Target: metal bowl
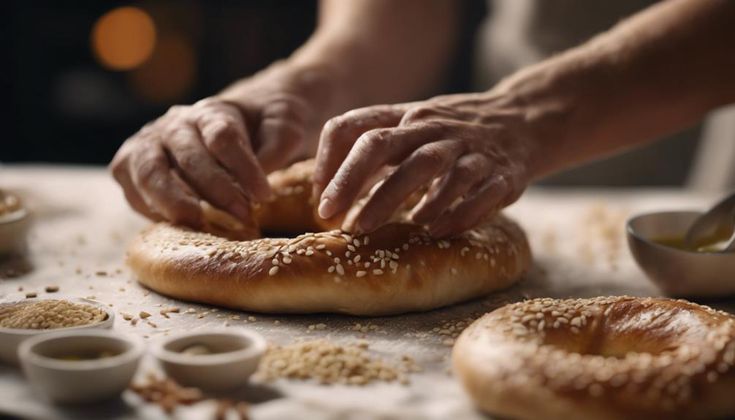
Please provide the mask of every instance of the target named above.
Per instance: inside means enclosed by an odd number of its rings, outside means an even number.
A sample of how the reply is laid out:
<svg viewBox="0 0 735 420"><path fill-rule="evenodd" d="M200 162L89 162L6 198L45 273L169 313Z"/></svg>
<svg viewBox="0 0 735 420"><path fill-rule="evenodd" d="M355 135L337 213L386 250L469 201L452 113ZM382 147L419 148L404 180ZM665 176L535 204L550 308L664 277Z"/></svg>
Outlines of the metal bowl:
<svg viewBox="0 0 735 420"><path fill-rule="evenodd" d="M702 297L709 298L735 295L735 252L697 252L680 249L658 243L655 241L665 238L683 237L690 226L701 213L692 211L671 211L643 214L629 219L626 228L628 243L635 260L650 279L666 294L678 297Z"/></svg>

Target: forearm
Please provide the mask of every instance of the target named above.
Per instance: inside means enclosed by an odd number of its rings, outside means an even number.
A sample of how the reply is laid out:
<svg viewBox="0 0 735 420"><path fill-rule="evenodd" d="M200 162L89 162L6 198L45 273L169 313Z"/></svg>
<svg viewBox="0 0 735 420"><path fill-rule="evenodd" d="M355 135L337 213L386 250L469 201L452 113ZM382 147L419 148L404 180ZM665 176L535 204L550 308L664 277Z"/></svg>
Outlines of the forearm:
<svg viewBox="0 0 735 420"><path fill-rule="evenodd" d="M318 28L311 40L301 49L295 53L291 60L296 63L327 63L343 83L342 89L354 92L351 107L412 100L430 93L437 87L448 65L458 32L459 4L453 0L350 0L321 0Z"/></svg>
<svg viewBox="0 0 735 420"><path fill-rule="evenodd" d="M669 0L640 13L590 42L514 75L500 84L495 90L509 93L517 103L528 105L527 120L536 132L533 137L538 139L531 167L534 177L539 177L584 161L652 140L685 127L702 118L707 111L735 100L735 24L735 2L724 0Z"/></svg>
<svg viewBox="0 0 735 420"><path fill-rule="evenodd" d="M297 82L313 92L319 106L326 108L329 117L350 109L371 104L396 102L416 99L432 92L440 83L455 45L459 14L458 3L451 0L348 0L322 0L320 4L319 22L316 31L307 42L279 65L290 71L295 70ZM230 100L237 100L242 83L236 83L222 93Z"/></svg>

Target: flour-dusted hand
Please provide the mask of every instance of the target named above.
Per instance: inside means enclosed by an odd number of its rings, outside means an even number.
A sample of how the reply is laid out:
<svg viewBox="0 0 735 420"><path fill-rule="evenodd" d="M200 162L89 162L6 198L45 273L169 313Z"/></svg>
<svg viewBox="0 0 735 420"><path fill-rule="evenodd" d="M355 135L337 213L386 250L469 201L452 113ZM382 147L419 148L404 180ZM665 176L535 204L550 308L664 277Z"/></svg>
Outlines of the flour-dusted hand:
<svg viewBox="0 0 735 420"><path fill-rule="evenodd" d="M525 189L530 179L529 165L533 149L525 123L527 116L524 108L517 106L504 95L484 93L443 96L423 102L369 107L351 111L328 121L322 132L317 155L317 171L315 175L315 194L320 197L319 215L328 218L348 209L372 177L386 166L395 166L395 170L375 189L354 222L356 230L369 231L383 224L410 195L425 186L430 186L423 198L414 208L412 216L415 222L427 225L434 236L445 236L463 231L477 224L483 217L515 201Z"/></svg>
<svg viewBox="0 0 735 420"><path fill-rule="evenodd" d="M317 117L314 110L316 102L323 103L323 88L319 99L308 96L322 79L311 72L298 72L279 63L251 78L238 83L219 96L205 99L188 106L174 106L163 116L148 124L126 141L117 153L110 166L115 178L123 188L126 198L135 210L154 220L166 220L194 227L201 227L202 217L199 201L204 200L242 220L249 219L251 203L266 200L271 194L265 174L282 167L299 158L309 156L309 149L314 150L319 126L326 118ZM306 139L310 136L314 139L310 145Z"/></svg>

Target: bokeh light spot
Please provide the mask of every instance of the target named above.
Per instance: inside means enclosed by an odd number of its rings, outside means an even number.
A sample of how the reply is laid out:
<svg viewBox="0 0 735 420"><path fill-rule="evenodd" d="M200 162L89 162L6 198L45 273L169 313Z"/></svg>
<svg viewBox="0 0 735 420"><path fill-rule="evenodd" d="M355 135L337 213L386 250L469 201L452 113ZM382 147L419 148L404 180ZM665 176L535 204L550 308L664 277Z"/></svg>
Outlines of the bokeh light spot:
<svg viewBox="0 0 735 420"><path fill-rule="evenodd" d="M100 17L95 24L92 31L92 47L96 57L103 66L113 70L128 70L136 68L145 62L153 52L156 41L156 32L154 23L150 15L138 7L121 7L112 10Z"/></svg>

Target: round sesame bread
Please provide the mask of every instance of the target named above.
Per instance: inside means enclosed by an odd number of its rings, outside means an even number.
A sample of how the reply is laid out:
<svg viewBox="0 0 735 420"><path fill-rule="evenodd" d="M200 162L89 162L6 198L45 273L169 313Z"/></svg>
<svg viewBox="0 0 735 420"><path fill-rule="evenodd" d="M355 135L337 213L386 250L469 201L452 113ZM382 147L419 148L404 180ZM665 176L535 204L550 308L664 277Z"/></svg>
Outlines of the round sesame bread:
<svg viewBox="0 0 735 420"><path fill-rule="evenodd" d="M677 418L731 418L735 412L735 316L685 301L660 298L623 297L560 300L545 298L507 305L477 320L460 335L453 349L453 368L478 407L489 413L515 418L584 419Z"/></svg>
<svg viewBox="0 0 735 420"><path fill-rule="evenodd" d="M289 232L315 230L292 238L262 238L240 241L161 223L149 227L134 240L128 251L128 263L142 284L158 292L175 298L264 313L304 313L327 312L361 315L379 315L428 310L478 297L509 286L518 280L531 263L530 250L524 233L515 223L502 216L493 217L474 229L452 238L434 240L419 226L397 220L367 234L352 235L331 227L337 225L337 221L324 221L315 216L314 207L310 202L312 163L304 163L271 175L269 179L276 192L276 199L263 205L255 212L257 225L265 231ZM226 221L216 223L220 232L232 237L247 236L254 229Z"/></svg>

